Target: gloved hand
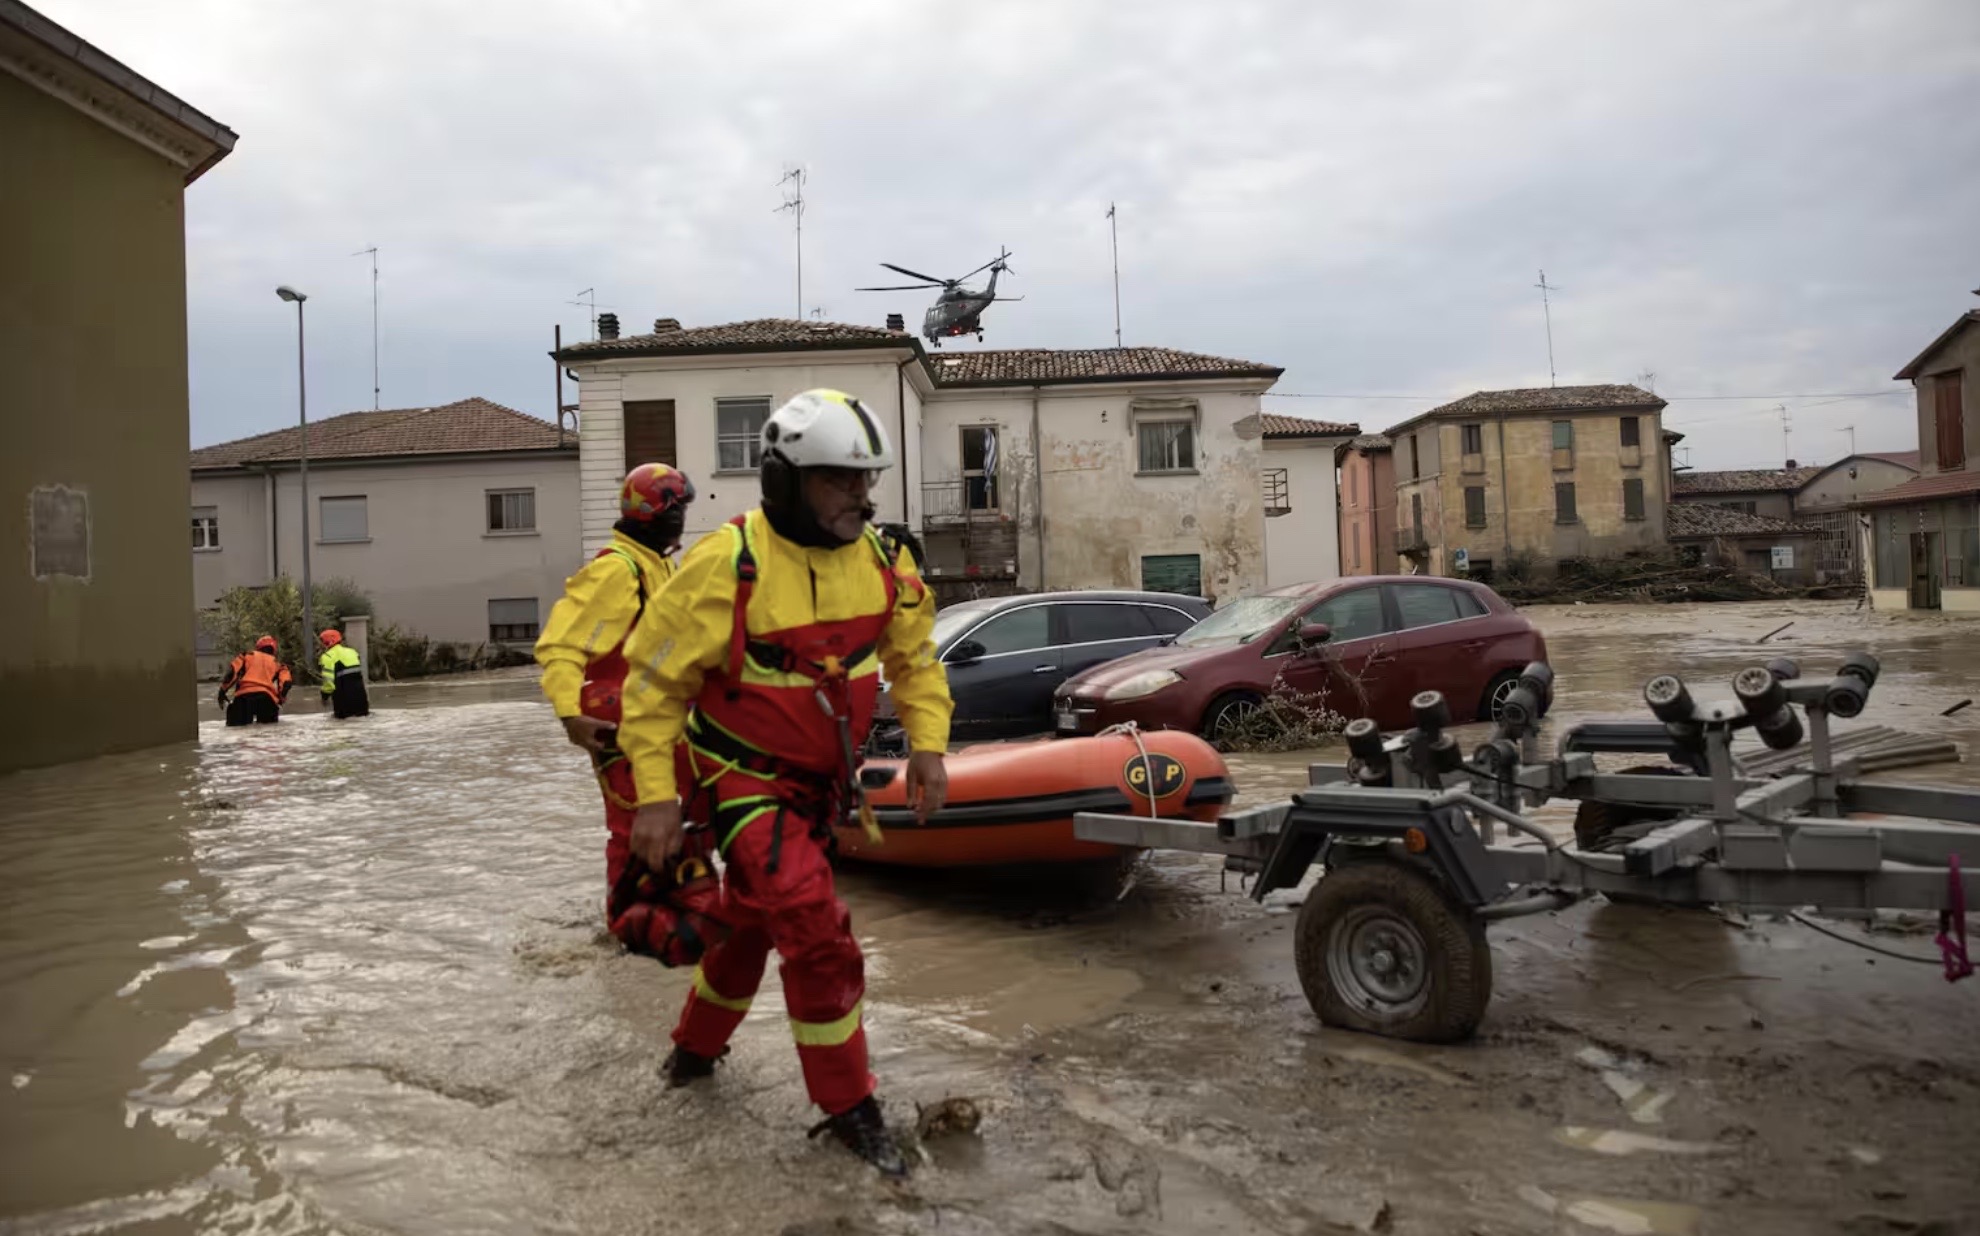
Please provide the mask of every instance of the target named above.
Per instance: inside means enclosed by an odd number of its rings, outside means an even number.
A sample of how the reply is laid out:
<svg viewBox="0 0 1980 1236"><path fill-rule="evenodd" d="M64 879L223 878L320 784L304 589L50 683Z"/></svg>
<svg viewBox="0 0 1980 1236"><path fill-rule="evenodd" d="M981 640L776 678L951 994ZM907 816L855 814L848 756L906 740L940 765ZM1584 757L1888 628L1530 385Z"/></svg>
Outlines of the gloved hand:
<svg viewBox="0 0 1980 1236"><path fill-rule="evenodd" d="M224 710L229 703L226 691L223 687L217 694L216 700L219 707Z"/></svg>

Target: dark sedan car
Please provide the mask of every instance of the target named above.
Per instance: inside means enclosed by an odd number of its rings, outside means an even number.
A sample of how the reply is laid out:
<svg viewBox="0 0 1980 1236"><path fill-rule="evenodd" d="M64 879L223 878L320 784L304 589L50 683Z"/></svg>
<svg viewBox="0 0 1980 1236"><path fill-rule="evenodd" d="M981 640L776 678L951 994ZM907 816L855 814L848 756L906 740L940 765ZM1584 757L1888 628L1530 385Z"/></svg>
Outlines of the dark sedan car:
<svg viewBox="0 0 1980 1236"><path fill-rule="evenodd" d="M1301 696L1347 718L1372 717L1385 730L1411 725L1409 699L1423 689L1443 691L1456 720L1490 719L1524 665L1547 655L1539 630L1488 587L1471 581L1421 576L1356 577L1289 587L1234 601L1169 645L1115 661L1068 680L1055 700L1055 729L1061 734L1085 734L1130 719L1145 728L1188 728L1212 737L1275 693Z"/></svg>
<svg viewBox="0 0 1980 1236"><path fill-rule="evenodd" d="M1206 600L1181 595L1119 591L1071 591L982 599L956 604L939 611L933 636L939 658L945 663L955 708L951 737L963 741L1049 732L1053 728L1052 695L1068 677L1106 662L1163 644L1195 625L1211 611ZM890 704L883 699L876 727L877 746L883 750L898 741Z"/></svg>

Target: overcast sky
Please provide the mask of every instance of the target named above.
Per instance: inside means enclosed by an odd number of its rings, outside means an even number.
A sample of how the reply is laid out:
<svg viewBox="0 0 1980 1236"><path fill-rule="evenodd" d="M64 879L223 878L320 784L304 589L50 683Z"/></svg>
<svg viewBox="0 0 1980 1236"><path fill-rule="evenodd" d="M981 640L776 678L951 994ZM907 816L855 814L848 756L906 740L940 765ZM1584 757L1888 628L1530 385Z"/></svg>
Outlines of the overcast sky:
<svg viewBox="0 0 1980 1236"><path fill-rule="evenodd" d="M1850 424L1863 451L1916 446L1909 400L1808 398L1900 389L1889 377L1969 306L1980 283L1980 4L1972 0L1338 3L1286 2L702 3L355 0L334 4L36 0L44 12L239 132L238 148L188 192L193 443L272 429L294 416L293 314L271 291L285 281L308 291L311 416L371 407L369 245L381 249L383 405L414 406L480 395L548 417L551 327L586 338L588 311L565 303L589 286L632 332L664 314L693 325L797 312L790 216L774 212L785 167L809 168L803 307L842 321L920 320L921 293L857 294L855 285L897 281L877 261L956 275L1011 247L1021 302L989 313L987 346L1108 346L1113 328L1106 206L1118 201L1124 339L1281 364L1281 393L1408 395L1384 400L1270 397L1269 409L1381 427L1470 389L1547 384L1538 269L1555 285L1552 335L1560 383L1654 380L1698 467L1778 466L1784 455L1777 400L1688 401L1694 395L1792 395L1793 453L1804 462L1843 454Z"/></svg>

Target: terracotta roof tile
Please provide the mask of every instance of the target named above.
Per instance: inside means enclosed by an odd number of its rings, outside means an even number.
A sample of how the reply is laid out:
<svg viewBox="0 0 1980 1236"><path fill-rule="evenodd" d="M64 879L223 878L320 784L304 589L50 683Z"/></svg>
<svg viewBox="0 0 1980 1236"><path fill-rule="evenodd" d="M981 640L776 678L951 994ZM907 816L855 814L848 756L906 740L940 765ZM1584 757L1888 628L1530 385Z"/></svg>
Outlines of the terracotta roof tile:
<svg viewBox="0 0 1980 1236"><path fill-rule="evenodd" d="M308 452L311 460L346 459L558 449L559 430L550 423L477 396L442 406L349 413L309 423ZM288 427L280 430L192 450L191 467L198 470L295 461L298 457L299 429ZM576 450L575 439L566 437L565 449Z"/></svg>
<svg viewBox="0 0 1980 1236"><path fill-rule="evenodd" d="M1907 451L1891 452L1873 452L1865 453L1860 457L1878 460L1907 468L1915 472L1921 469L1921 452L1916 449Z"/></svg>
<svg viewBox="0 0 1980 1236"><path fill-rule="evenodd" d="M703 327L687 328L566 345L556 356L565 362L616 357L907 347L923 356L935 385L953 387L1080 383L1125 380L1198 379L1226 377L1278 377L1282 369L1254 362L1156 347L1081 349L1016 349L926 353L910 333L852 324L788 319L761 319Z"/></svg>
<svg viewBox="0 0 1980 1236"><path fill-rule="evenodd" d="M1717 536L1807 535L1818 530L1773 517L1750 514L1727 507L1703 502L1673 502L1666 508L1666 532L1668 537L1678 539Z"/></svg>
<svg viewBox="0 0 1980 1236"><path fill-rule="evenodd" d="M1260 416L1264 438L1268 440L1293 440L1354 435L1359 432L1359 425L1320 421L1304 418L1265 413Z"/></svg>
<svg viewBox="0 0 1980 1236"><path fill-rule="evenodd" d="M1195 379L1229 377L1277 377L1283 370L1254 362L1158 347L1127 347L1091 349L1028 349L972 351L930 356L927 362L938 386L950 387L1077 383L1143 379Z"/></svg>
<svg viewBox="0 0 1980 1236"><path fill-rule="evenodd" d="M1488 414L1504 412L1589 410L1632 407L1661 408L1666 402L1652 393L1630 384L1601 384L1576 386L1479 391L1431 409L1421 416L1452 416L1464 414Z"/></svg>
<svg viewBox="0 0 1980 1236"><path fill-rule="evenodd" d="M1826 470L1828 466L1805 466L1792 469L1770 469L1694 472L1680 472L1675 475L1674 495L1769 493L1790 493L1796 491Z"/></svg>
<svg viewBox="0 0 1980 1236"><path fill-rule="evenodd" d="M913 345L913 337L905 332L843 323L772 318L752 320L567 344L557 356L569 360L604 357L809 349Z"/></svg>
<svg viewBox="0 0 1980 1236"><path fill-rule="evenodd" d="M1371 433L1358 436L1347 445L1354 449L1365 451L1374 451L1389 450L1393 448L1394 440L1382 433Z"/></svg>
<svg viewBox="0 0 1980 1236"><path fill-rule="evenodd" d="M1859 499L1850 505L1858 507L1882 506L1934 500L1980 493L1980 470L1964 470L1916 477L1892 488Z"/></svg>

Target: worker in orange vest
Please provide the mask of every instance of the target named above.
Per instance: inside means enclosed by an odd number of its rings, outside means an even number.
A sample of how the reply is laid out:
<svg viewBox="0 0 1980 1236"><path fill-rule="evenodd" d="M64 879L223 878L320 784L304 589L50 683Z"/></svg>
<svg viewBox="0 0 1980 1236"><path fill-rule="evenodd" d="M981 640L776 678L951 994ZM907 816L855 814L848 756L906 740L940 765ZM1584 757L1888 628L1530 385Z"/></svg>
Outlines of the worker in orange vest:
<svg viewBox="0 0 1980 1236"><path fill-rule="evenodd" d="M277 659L278 644L273 636L263 635L257 639L253 649L234 657L218 693L218 702L226 713L226 725L233 726L280 722L282 704L294 682L290 670Z"/></svg>
<svg viewBox="0 0 1980 1236"><path fill-rule="evenodd" d="M860 400L841 392L815 389L794 398L768 418L760 438L762 505L695 544L629 636L621 743L631 761L639 805L630 836L631 853L658 872L677 854L711 840L725 858L723 918L732 933L709 946L696 970L664 1070L671 1086L709 1076L751 1003L772 949L781 957L785 1003L809 1095L827 1116L811 1133L828 1133L890 1178L908 1171L875 1101L862 1018L864 962L828 863L829 826L857 811L855 753L865 741L884 671L912 749L904 777L908 798L923 819L943 804L951 696L931 640L935 608L911 551L872 528L870 494L878 472L896 462L880 421Z"/></svg>
<svg viewBox="0 0 1980 1236"><path fill-rule="evenodd" d="M695 500L695 488L685 474L665 464L649 463L632 468L621 485L620 514L610 543L566 581L565 595L554 605L535 647L535 658L543 667L541 684L570 741L592 755L604 801L607 826L607 887L616 887L625 873L635 797L631 768L614 740L620 717L620 695L627 667L622 651L626 637L675 568L671 555L679 547L688 506Z"/></svg>

